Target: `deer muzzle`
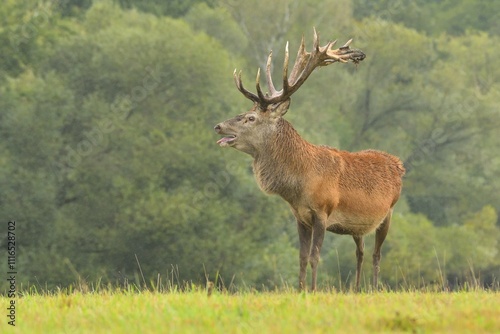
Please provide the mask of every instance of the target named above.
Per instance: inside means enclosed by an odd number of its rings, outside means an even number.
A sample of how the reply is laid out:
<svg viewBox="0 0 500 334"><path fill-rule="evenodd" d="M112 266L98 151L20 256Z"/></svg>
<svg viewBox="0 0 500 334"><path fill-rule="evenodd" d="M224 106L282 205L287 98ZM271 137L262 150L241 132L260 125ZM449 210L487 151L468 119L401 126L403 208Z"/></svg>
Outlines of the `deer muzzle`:
<svg viewBox="0 0 500 334"><path fill-rule="evenodd" d="M237 138L236 135L227 133L224 132L222 127L221 124L217 124L214 128L214 129L216 132L217 133L224 136L224 137L217 141L217 144L222 147L225 147L232 146L232 145L236 139Z"/></svg>

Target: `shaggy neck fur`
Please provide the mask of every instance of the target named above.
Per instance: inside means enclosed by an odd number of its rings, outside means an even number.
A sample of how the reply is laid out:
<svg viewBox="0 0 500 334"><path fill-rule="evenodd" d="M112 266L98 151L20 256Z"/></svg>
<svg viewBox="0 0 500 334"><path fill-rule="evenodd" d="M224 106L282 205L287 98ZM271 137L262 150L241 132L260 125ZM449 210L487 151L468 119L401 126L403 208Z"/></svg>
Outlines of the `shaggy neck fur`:
<svg viewBox="0 0 500 334"><path fill-rule="evenodd" d="M314 162L314 149L310 149L313 145L302 139L290 123L281 118L277 121L276 130L271 135L266 142L254 156L253 169L258 183L263 191L273 194L278 194L291 204L297 199L303 188L301 181L306 171Z"/></svg>

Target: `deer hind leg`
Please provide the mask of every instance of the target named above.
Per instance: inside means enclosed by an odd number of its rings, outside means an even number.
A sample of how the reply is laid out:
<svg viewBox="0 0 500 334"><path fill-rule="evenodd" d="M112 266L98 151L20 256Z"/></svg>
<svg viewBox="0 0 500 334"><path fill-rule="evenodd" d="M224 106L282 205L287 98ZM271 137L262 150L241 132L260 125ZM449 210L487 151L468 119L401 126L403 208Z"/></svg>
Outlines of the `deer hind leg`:
<svg viewBox="0 0 500 334"><path fill-rule="evenodd" d="M299 260L300 262L299 285L299 290L306 290L306 274L307 266L309 261L311 250L312 231L310 227L307 226L298 220L297 220L300 248Z"/></svg>
<svg viewBox="0 0 500 334"><path fill-rule="evenodd" d="M381 225L377 228L376 233L375 246L373 256L373 285L376 290L378 287L378 275L380 271L381 248L384 241L387 235L391 223L392 209L385 218Z"/></svg>
<svg viewBox="0 0 500 334"><path fill-rule="evenodd" d="M357 247L356 252L357 261L356 274L356 291L360 291L360 278L362 267L364 252L364 245L363 236L353 236L353 238L355 242Z"/></svg>

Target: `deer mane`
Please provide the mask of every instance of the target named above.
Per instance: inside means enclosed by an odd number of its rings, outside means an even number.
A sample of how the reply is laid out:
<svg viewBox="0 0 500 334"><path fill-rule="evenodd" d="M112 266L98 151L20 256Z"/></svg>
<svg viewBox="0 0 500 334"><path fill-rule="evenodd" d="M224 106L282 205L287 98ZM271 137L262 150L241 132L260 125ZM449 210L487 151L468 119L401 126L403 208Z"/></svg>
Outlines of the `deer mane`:
<svg viewBox="0 0 500 334"><path fill-rule="evenodd" d="M338 150L329 147L313 145L302 138L290 123L281 117L277 122L275 132L264 147L262 152L254 157L253 168L258 182L261 189L270 194L277 194L283 197L289 202L299 194L303 188L304 176L311 173L321 174L326 172L325 168L335 160L334 152ZM329 151L325 157L326 151Z"/></svg>

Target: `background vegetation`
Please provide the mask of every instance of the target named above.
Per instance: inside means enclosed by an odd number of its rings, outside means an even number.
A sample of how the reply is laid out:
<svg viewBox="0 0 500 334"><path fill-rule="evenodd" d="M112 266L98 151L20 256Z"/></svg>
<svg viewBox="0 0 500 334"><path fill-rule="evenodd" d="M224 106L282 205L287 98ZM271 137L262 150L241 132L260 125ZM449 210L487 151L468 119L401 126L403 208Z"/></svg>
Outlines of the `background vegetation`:
<svg viewBox="0 0 500 334"><path fill-rule="evenodd" d="M242 68L245 82L250 82L272 48L278 65L287 39L295 51L303 33L310 44L314 25L324 40L354 38L354 47L364 50L368 57L360 66L342 65L318 71L296 95L287 117L307 140L348 150L376 148L402 157L408 170L402 197L383 251L382 281L389 286L453 285L468 282L486 285L498 284L500 273L500 178L499 126L500 88L500 18L500 1L434 1L378 0L270 1L196 0L187 1L5 0L0 10L0 218L17 221L18 280L47 287L65 286L79 279L123 284L139 279L139 262L146 281L175 276L175 281L203 282L207 276L230 284L273 287L287 282L295 285L298 266L296 227L284 201L262 194L253 180L249 158L239 152L219 149L212 126L247 109L250 105L233 86L232 69ZM329 286L350 285L356 265L352 238L329 235L325 243L320 281ZM366 260L365 277L370 278L371 264Z"/></svg>

